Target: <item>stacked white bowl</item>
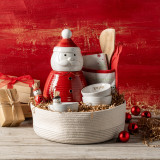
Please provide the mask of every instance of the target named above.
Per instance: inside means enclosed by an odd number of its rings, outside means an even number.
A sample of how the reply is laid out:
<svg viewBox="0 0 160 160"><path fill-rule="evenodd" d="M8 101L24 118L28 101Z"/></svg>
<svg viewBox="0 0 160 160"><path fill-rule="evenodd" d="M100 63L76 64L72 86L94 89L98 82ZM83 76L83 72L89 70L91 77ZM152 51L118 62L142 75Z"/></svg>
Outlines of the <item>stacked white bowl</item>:
<svg viewBox="0 0 160 160"><path fill-rule="evenodd" d="M96 84L90 85L84 88L83 88L81 92L83 97L82 98L84 104L85 102L85 104L94 106L99 105L110 105L112 100L111 89L111 85L107 83L98 83Z"/></svg>

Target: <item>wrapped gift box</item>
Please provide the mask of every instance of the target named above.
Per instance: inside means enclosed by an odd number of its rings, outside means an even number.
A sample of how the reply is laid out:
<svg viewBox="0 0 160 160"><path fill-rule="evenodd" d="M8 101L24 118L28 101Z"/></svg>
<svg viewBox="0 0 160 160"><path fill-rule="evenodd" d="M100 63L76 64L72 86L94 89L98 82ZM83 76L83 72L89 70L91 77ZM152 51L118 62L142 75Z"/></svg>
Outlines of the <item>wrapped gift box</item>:
<svg viewBox="0 0 160 160"><path fill-rule="evenodd" d="M23 79L21 82L20 79L14 81L14 78L20 78L22 77L9 76L1 74L0 75L0 84L6 83L6 85L2 85L4 86L0 88L7 89L8 87L8 85L7 80L8 82L13 81L12 85L14 89L16 89L18 93L19 97L18 100L22 103L29 103L29 100L32 95L33 97L33 89L27 82L26 84L27 80L27 76L26 79L24 78ZM40 80L34 80L34 86L35 84L38 88L40 85ZM8 79L8 77L10 78L12 79ZM31 81L30 78L29 81ZM24 77L26 76L22 76Z"/></svg>
<svg viewBox="0 0 160 160"><path fill-rule="evenodd" d="M32 117L32 113L30 108L30 104L26 103L21 103L21 105L25 118L31 118Z"/></svg>
<svg viewBox="0 0 160 160"><path fill-rule="evenodd" d="M4 127L11 126L16 126L20 124L25 119L24 116L21 106L20 102L18 100L18 95L16 89L0 89L0 125Z"/></svg>

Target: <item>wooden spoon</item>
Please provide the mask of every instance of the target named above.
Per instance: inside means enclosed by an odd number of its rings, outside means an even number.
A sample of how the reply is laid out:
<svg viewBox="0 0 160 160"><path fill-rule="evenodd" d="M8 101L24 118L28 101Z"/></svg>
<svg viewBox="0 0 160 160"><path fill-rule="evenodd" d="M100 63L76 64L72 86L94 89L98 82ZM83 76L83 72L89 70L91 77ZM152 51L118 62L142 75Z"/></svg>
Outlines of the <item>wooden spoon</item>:
<svg viewBox="0 0 160 160"><path fill-rule="evenodd" d="M115 29L108 28L110 29L106 29L101 32L100 37L100 44L102 52L106 54L107 56L108 66L109 68L110 64L111 58L115 48Z"/></svg>

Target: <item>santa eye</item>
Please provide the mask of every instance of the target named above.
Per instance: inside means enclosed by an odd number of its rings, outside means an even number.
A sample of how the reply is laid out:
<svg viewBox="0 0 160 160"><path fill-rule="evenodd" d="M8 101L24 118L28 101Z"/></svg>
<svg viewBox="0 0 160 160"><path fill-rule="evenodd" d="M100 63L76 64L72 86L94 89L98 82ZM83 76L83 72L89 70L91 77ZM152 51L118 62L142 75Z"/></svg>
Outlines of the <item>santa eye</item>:
<svg viewBox="0 0 160 160"><path fill-rule="evenodd" d="M76 54L73 55L76 56Z"/></svg>
<svg viewBox="0 0 160 160"><path fill-rule="evenodd" d="M65 53L64 56L67 56Z"/></svg>

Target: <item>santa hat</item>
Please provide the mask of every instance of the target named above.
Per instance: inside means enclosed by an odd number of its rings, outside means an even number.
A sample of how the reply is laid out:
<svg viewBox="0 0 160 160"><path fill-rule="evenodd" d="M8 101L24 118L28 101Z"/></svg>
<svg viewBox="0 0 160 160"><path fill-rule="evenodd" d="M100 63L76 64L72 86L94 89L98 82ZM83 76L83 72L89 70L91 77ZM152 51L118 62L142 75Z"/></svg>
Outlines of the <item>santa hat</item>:
<svg viewBox="0 0 160 160"><path fill-rule="evenodd" d="M80 48L78 47L77 46L72 40L71 38L72 34L72 32L68 29L64 29L61 34L62 36L62 40L55 46L53 51L62 52L76 52L77 50L80 51Z"/></svg>

